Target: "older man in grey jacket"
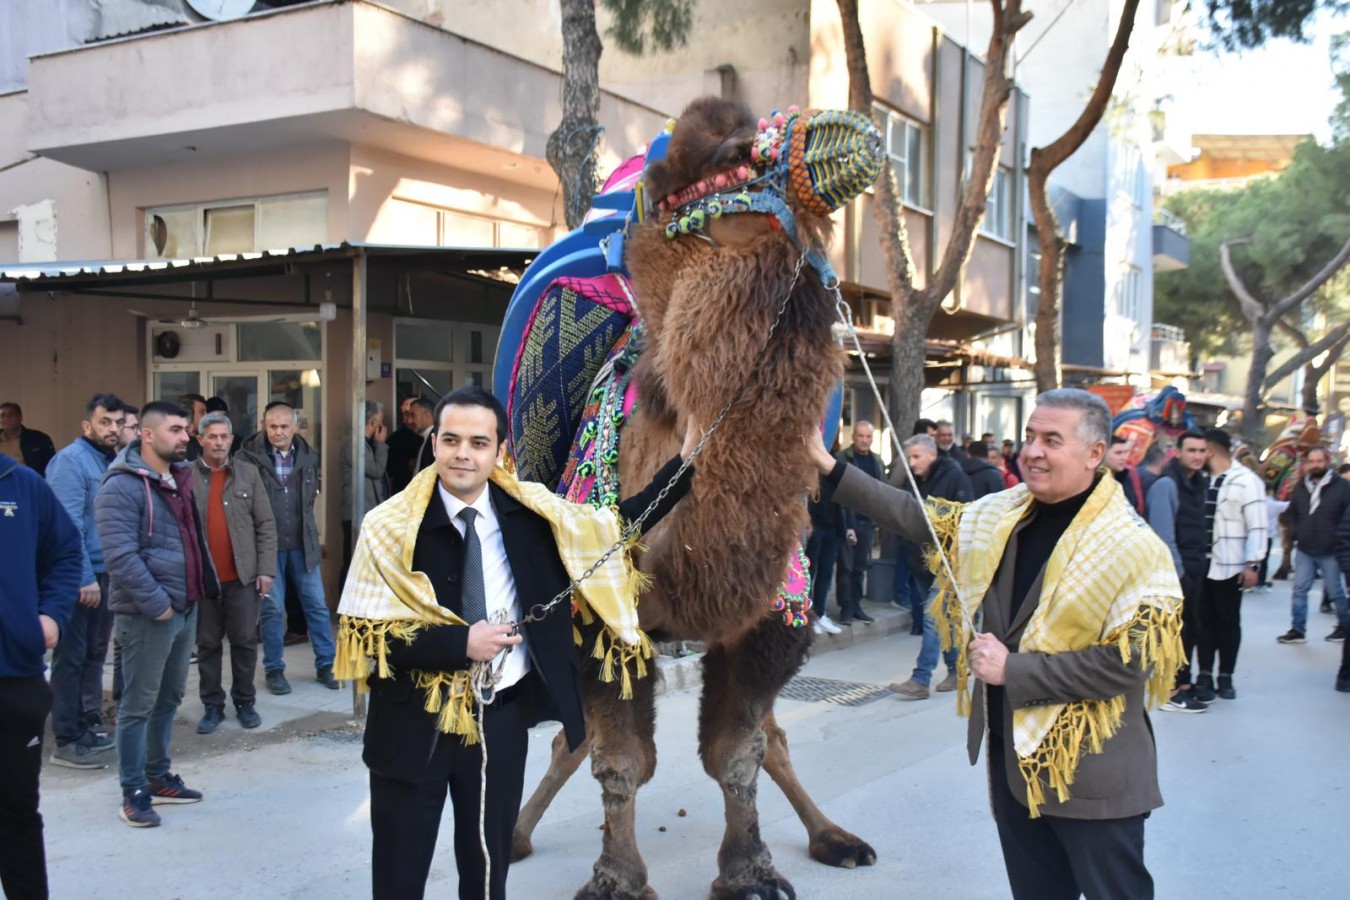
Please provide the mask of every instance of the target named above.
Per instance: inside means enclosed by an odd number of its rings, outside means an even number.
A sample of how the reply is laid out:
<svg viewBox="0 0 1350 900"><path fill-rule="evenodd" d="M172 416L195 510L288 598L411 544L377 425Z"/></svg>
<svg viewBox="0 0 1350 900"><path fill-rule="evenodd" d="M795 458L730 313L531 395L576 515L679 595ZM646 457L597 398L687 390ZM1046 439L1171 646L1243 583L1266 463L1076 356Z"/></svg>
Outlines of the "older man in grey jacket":
<svg viewBox="0 0 1350 900"><path fill-rule="evenodd" d="M207 544L221 583L220 598L205 598L200 605L197 639L200 698L206 710L196 729L200 735L214 732L224 719L225 697L222 680L223 642L228 637L232 672L231 695L240 725L248 730L261 724L254 684L257 660L259 614L261 599L269 596L276 572L277 541L274 514L257 467L245 460L229 457L233 439L231 420L225 413L215 412L206 414L198 424L201 455L193 462L194 498L199 517L205 525Z"/></svg>

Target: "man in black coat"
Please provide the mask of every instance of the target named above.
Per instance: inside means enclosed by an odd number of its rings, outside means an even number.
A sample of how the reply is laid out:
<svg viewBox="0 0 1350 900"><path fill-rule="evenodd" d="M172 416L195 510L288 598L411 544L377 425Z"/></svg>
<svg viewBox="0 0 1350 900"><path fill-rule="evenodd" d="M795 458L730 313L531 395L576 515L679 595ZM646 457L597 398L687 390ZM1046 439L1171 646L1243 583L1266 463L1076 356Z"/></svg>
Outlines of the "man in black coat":
<svg viewBox="0 0 1350 900"><path fill-rule="evenodd" d="M1350 507L1350 483L1332 471L1332 456L1325 447L1313 447L1305 453L1304 473L1293 488L1287 513L1288 524L1293 546L1297 548L1291 604L1292 621L1290 630L1276 639L1281 643L1302 643L1306 641L1308 593L1317 574L1321 575L1327 598L1333 605L1339 622L1326 641L1344 641L1350 619L1341 567L1338 562L1337 530Z"/></svg>
<svg viewBox="0 0 1350 900"><path fill-rule="evenodd" d="M15 402L0 403L0 454L6 455L34 470L41 476L45 476L46 466L56 453L52 440L46 433L25 427L21 407Z"/></svg>
<svg viewBox="0 0 1350 900"><path fill-rule="evenodd" d="M1005 488L1003 477L999 470L988 461L989 453L988 445L981 441L971 443L967 457L959 462L960 467L969 480L973 493L972 500L977 500L987 495L1001 491Z"/></svg>
<svg viewBox="0 0 1350 900"><path fill-rule="evenodd" d="M438 483L417 532L411 569L428 576L439 604L471 624L423 626L410 641L390 639L387 650L391 678L372 678L363 758L370 771L373 897L406 900L423 897L447 791L454 810L454 840L461 900L484 897L485 866L479 838L481 744L465 744L459 735L441 733L435 716L424 708L425 692L414 683L412 670L434 673L467 670L473 662L490 662L508 647L494 701L483 710L483 734L488 748L486 830L491 869L491 897L504 898L511 839L522 794L529 727L545 720L561 720L570 747L577 748L585 736L570 603L561 603L541 619L517 627L489 622L497 612L516 623L536 604L546 604L570 584L548 522L488 480L503 451L508 420L500 401L479 387L464 387L443 397L435 409L434 444ZM619 505L623 521L635 520L676 475L682 461L676 456L663 467L645 490ZM653 527L688 490L690 468L643 525ZM687 458L700 432L691 426L681 452Z"/></svg>

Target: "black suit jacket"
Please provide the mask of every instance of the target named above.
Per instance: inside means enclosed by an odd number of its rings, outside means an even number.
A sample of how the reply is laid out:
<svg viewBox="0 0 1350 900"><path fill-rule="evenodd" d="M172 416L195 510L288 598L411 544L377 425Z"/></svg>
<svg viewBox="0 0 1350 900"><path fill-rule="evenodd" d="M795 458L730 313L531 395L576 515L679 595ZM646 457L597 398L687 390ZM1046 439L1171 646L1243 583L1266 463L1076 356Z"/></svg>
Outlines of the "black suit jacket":
<svg viewBox="0 0 1350 900"><path fill-rule="evenodd" d="M369 678L370 694L363 758L369 768L384 777L413 782L420 778L440 737L434 715L424 710L425 692L414 685L410 670L449 671L468 669L467 645L468 629L460 626L433 626L422 629L410 643L394 639L389 643L388 658L394 673L390 679ZM528 723L561 720L571 749L578 747L585 737L578 672L579 656L572 639L571 603L561 602L541 621L523 625L532 669L520 683L521 696L515 702L526 703ZM522 615L536 604L547 603L570 583L547 521L489 482L490 498L497 516ZM460 613L464 541L446 514L437 491L428 505L415 544L413 568L429 576L440 605ZM619 505L619 515L625 522L634 520L674 476L681 462L677 456L664 466L645 490ZM688 490L691 467L643 525L653 527Z"/></svg>

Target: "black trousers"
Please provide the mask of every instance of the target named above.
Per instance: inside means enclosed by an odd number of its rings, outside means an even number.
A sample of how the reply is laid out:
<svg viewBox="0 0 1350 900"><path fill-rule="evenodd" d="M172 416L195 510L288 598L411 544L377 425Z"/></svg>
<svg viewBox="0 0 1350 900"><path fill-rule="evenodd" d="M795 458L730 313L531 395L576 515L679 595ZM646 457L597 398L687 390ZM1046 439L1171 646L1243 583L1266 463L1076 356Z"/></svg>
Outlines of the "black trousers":
<svg viewBox="0 0 1350 900"><path fill-rule="evenodd" d="M229 640L232 681L230 695L236 706L256 701L255 677L257 665L259 635L260 599L253 584L234 580L222 584L220 600L204 599L199 602L197 642L200 697L204 706L223 707L225 702L222 675L225 638Z"/></svg>
<svg viewBox="0 0 1350 900"><path fill-rule="evenodd" d="M52 693L45 677L38 675L25 678L0 678L0 886L7 898L40 899L48 896L42 817L39 812L39 779L46 719L51 709Z"/></svg>
<svg viewBox="0 0 1350 900"><path fill-rule="evenodd" d="M1118 819L1084 820L1044 815L1034 820L1013 795L1008 784L1001 740L991 736L989 750L992 804L1013 900L1075 900L1083 895L1089 900L1152 900L1154 892L1153 880L1144 863L1144 825L1147 814Z"/></svg>
<svg viewBox="0 0 1350 900"><path fill-rule="evenodd" d="M370 812L373 837L373 897L377 900L419 900L423 898L447 793L453 806L455 855L459 878L458 896L463 900L483 900L485 870L479 834L481 743L466 747L458 736L441 734L421 780L414 784L370 772ZM483 713L488 758L486 820L486 837L491 863L491 900L505 900L511 841L521 801L528 740L526 713L518 691L501 697Z"/></svg>
<svg viewBox="0 0 1350 900"><path fill-rule="evenodd" d="M838 553L840 564L837 574L837 601L842 619L848 621L862 613L861 601L864 595L866 577L870 564L876 525L869 521L859 523L854 527L857 543L851 546L844 540L840 540Z"/></svg>
<svg viewBox="0 0 1350 900"><path fill-rule="evenodd" d="M1216 654L1218 658L1219 674L1230 676L1234 673L1236 660L1241 641L1241 614L1242 592L1239 582L1240 575L1218 581L1206 578L1201 592L1199 608L1201 623L1197 654L1198 667L1201 673L1213 673Z"/></svg>
<svg viewBox="0 0 1350 900"><path fill-rule="evenodd" d="M1192 660L1194 652L1199 643L1201 629L1200 602L1204 578L1185 573L1180 580L1183 593L1182 622L1181 635L1185 657L1176 677L1175 683L1177 687L1192 684Z"/></svg>

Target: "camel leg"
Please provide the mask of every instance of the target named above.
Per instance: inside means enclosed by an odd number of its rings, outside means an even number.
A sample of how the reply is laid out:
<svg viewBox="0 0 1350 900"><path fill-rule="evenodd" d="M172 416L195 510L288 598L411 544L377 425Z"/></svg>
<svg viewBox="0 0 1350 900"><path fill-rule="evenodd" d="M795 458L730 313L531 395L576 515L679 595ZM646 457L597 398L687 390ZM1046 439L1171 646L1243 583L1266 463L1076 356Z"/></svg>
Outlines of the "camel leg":
<svg viewBox="0 0 1350 900"><path fill-rule="evenodd" d="M647 883L647 869L637 844L635 829L635 807L638 788L649 781L654 773L656 758L655 733L655 676L633 680L633 698L620 700L618 684L605 684L592 674L583 678L587 711L587 726L591 739L591 771L601 786L605 820L601 854L594 865L592 878L575 896L575 900L657 900L657 894Z"/></svg>
<svg viewBox="0 0 1350 900"><path fill-rule="evenodd" d="M714 900L755 897L767 900L795 900L795 889L773 866L771 855L760 834L757 804L757 780L767 747L765 731L760 727L781 688L801 666L809 644L809 631L789 628L777 617L767 619L736 648L713 648L704 656L703 691L700 709L699 750L706 771L723 790L726 828L718 857L719 873L709 892Z"/></svg>
<svg viewBox="0 0 1350 900"><path fill-rule="evenodd" d="M877 853L868 843L832 822L817 806L797 778L790 759L786 735L771 711L761 724L768 744L763 768L783 792L797 813L808 833L810 857L827 865L847 868L874 865Z"/></svg>
<svg viewBox="0 0 1350 900"><path fill-rule="evenodd" d="M544 812L548 809L558 792L570 779L590 752L591 740L589 734L576 751L569 751L565 734L560 729L552 744L552 753L550 765L536 789L519 813L513 835L510 860L516 862L529 856L533 851L532 834Z"/></svg>

